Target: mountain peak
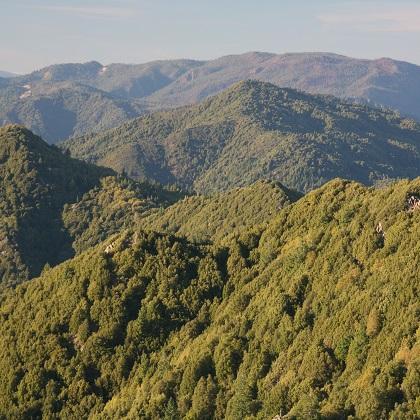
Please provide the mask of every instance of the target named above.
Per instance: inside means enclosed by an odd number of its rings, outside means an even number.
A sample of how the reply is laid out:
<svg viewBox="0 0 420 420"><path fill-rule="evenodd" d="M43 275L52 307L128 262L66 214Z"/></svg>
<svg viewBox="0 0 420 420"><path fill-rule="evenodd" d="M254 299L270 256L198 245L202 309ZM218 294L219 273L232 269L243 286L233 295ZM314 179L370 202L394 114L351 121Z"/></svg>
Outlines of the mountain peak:
<svg viewBox="0 0 420 420"><path fill-rule="evenodd" d="M96 61L89 61L91 62L79 63L73 63L55 64L44 68L34 72L26 78L34 80L54 81L54 82L70 80L79 81L88 78L96 77L98 73L103 68L102 64Z"/></svg>
<svg viewBox="0 0 420 420"><path fill-rule="evenodd" d="M71 256L72 250L59 222L64 203L70 203L99 183L102 177L115 174L112 170L101 168L76 160L61 152L57 147L48 145L42 139L20 125L10 125L0 128L0 215L4 217L0 226L0 280L14 282L40 273L45 263L55 264Z"/></svg>
<svg viewBox="0 0 420 420"><path fill-rule="evenodd" d="M34 134L29 130L23 126L18 124L7 124L7 125L0 127L0 148L1 148L8 144L23 144L28 145L32 143L42 144L48 147L48 145L40 138Z"/></svg>

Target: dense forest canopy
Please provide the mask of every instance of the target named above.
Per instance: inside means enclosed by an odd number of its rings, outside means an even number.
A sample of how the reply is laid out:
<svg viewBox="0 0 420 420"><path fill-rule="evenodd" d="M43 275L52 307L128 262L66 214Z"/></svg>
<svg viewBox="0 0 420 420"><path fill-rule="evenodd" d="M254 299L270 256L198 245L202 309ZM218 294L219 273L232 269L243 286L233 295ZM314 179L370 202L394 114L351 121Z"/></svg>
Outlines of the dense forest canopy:
<svg viewBox="0 0 420 420"><path fill-rule="evenodd" d="M279 210L300 198L301 194L290 190L278 183L262 180L248 187L238 188L230 191L209 196L188 196L169 207L153 213L141 220L143 228L159 231L169 232L186 238L191 241L201 243L210 241L219 242L231 235L240 232L245 229L269 221Z"/></svg>
<svg viewBox="0 0 420 420"><path fill-rule="evenodd" d="M0 129L0 419L112 419L215 420L270 419L420 419L420 125L394 112L248 79L199 104L144 115L112 129L67 140L58 147L48 144L23 126L9 125ZM176 100L199 94L207 63L181 60L136 67L118 65L106 70L98 63L53 66L0 85L12 95L22 94L13 82L35 83L28 98L43 110L33 121L41 127L61 105L64 114L80 111L69 130L85 130L94 120L99 131L146 109L138 102L135 109L129 98L168 96ZM276 57L249 55L267 65L260 73L269 75ZM215 69L205 97L222 89ZM196 71L197 86L182 78L191 70ZM241 62L240 58L220 80L232 82L229 75ZM42 97L47 86L51 89L49 105ZM381 63L391 75L393 67L386 61ZM32 119L32 109L24 108L25 115ZM170 87L175 80L182 92Z"/></svg>
<svg viewBox="0 0 420 420"><path fill-rule="evenodd" d="M265 181L260 181L249 187L211 197L190 196L173 188L165 188L156 184L137 182L111 170L97 167L71 158L67 152L48 145L29 131L19 126L8 126L0 129L0 191L2 199L0 205L0 275L2 285L18 283L40 274L45 265L53 266L107 239L113 234L135 226L139 228L176 233L197 242L203 242L221 238L233 232L267 221L281 208L297 199L300 195L276 183ZM195 224L192 231L189 225L193 219ZM170 205L168 211L163 210Z"/></svg>
<svg viewBox="0 0 420 420"><path fill-rule="evenodd" d="M14 284L38 275L46 264L52 266L73 256L75 252L100 242L130 222L133 217L149 214L152 210L174 203L182 195L175 191L170 191L158 186L137 183L122 176L118 176L111 169L101 168L73 159L66 152L48 144L23 127L13 125L0 128L0 271L1 287L5 284Z"/></svg>
<svg viewBox="0 0 420 420"><path fill-rule="evenodd" d="M65 202L72 202L97 184L101 177L113 174L112 170L101 168L72 159L65 155L58 149L47 144L29 131L19 126L4 126L0 130L0 275L2 282L8 281L15 282L21 277L26 278L36 276L46 263L55 264L71 256L71 250L60 220L60 213Z"/></svg>
<svg viewBox="0 0 420 420"><path fill-rule="evenodd" d="M138 229L121 232L63 264L44 271L40 277L2 294L0 333L0 414L8 418L82 418L211 419L271 418L280 414L297 419L317 418L416 419L420 416L419 395L419 321L420 211L415 203L420 196L420 177L413 181L402 181L381 189L372 189L350 181L334 180L274 213L267 224L244 228L219 244L195 244L168 234ZM187 231L192 236L195 223L192 217Z"/></svg>

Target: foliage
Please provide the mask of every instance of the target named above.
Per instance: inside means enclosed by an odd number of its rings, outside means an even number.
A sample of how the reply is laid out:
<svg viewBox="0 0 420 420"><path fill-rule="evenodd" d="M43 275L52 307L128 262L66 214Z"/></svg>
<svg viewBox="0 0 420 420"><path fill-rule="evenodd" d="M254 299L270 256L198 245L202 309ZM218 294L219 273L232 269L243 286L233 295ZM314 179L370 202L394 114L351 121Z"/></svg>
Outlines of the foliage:
<svg viewBox="0 0 420 420"><path fill-rule="evenodd" d="M182 195L177 192L146 184L140 184L128 179L124 176L116 176L112 170L101 168L70 158L68 154L53 146L48 145L29 131L19 126L4 126L0 131L0 270L1 286L17 283L40 274L44 266L53 266L73 256L75 251L79 251L100 242L113 233L132 223L132 220L151 213L154 210L173 203Z"/></svg>
<svg viewBox="0 0 420 420"><path fill-rule="evenodd" d="M267 224L235 232L220 245L199 245L169 235L138 230L123 232L57 267L45 271L41 277L2 293L0 333L0 415L9 418L41 417L52 418L168 418L265 419L287 414L289 418L419 418L419 323L420 309L418 300L420 212L407 212L407 197L420 193L420 178L413 181L402 181L381 189L367 188L354 182L334 180L278 211ZM379 222L383 226L384 238L375 230ZM188 229L193 233L194 219Z"/></svg>
<svg viewBox="0 0 420 420"><path fill-rule="evenodd" d="M174 203L184 196L181 192L165 189L157 185L136 182L124 176L101 178L100 184L89 191L74 204L65 204L62 216L64 226L73 241L72 247L78 253L103 241L113 234L136 224L140 226L144 224L142 219L157 212L161 213L164 207Z"/></svg>
<svg viewBox="0 0 420 420"><path fill-rule="evenodd" d="M46 262L53 265L72 255L71 246L61 221L60 214L64 203L76 201L78 197L99 183L100 177L113 174L111 170L96 167L70 158L54 147L48 145L29 131L18 126L6 126L0 129L0 277L3 282L15 282L22 278L32 277L39 274Z"/></svg>
<svg viewBox="0 0 420 420"><path fill-rule="evenodd" d="M194 242L220 241L227 236L267 221L282 208L300 198L300 194L289 190L283 186L274 182L264 181L259 181L249 187L239 188L212 196L188 196L170 207L155 213L141 221L143 226L153 230L169 232L182 236Z"/></svg>

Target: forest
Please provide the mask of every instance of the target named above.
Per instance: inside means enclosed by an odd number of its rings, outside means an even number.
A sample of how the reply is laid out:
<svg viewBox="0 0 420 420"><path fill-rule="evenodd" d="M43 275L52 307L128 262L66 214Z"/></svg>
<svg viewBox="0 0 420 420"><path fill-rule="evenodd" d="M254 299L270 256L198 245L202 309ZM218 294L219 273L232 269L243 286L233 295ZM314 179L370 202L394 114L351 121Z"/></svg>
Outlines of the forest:
<svg viewBox="0 0 420 420"><path fill-rule="evenodd" d="M243 82L198 105L140 117L112 130L51 146L22 125L0 127L0 418L8 419L225 419L416 419L420 417L420 305L419 301L420 233L420 178L414 176L418 171L418 124L393 112L344 103L336 98L310 95L260 82Z"/></svg>
<svg viewBox="0 0 420 420"><path fill-rule="evenodd" d="M0 420L420 420L420 0L379 1L307 0L178 1L122 0L14 0L0 2Z"/></svg>
<svg viewBox="0 0 420 420"><path fill-rule="evenodd" d="M183 207L178 230L168 226L164 212L173 212L171 206L146 216L135 228L121 224L121 230L93 247L79 247L77 256L55 267L45 267L40 277L5 290L1 295L0 352L0 405L3 418L80 418L215 419L272 418L278 415L293 419L320 418L367 418L416 419L419 415L419 315L418 286L420 212L411 204L420 197L420 179L396 182L382 188L370 188L354 182L336 179L302 197L265 182L250 189L270 188L283 207L261 216L253 226L228 226L208 218L207 224L216 223L215 234L204 236L194 215L205 215L211 199L187 197L173 206ZM237 210L247 212L243 191L230 194L238 200ZM224 195L214 197L218 206L227 205L226 212L232 212ZM82 201L84 206L94 205L88 194ZM125 200L133 200L133 187ZM216 233L223 228L223 239Z"/></svg>
<svg viewBox="0 0 420 420"><path fill-rule="evenodd" d="M253 80L245 80L202 102L173 110L151 113L125 123L113 129L70 139L59 145L71 152L72 156L122 172L137 180L156 181L164 185L173 185L204 194L210 194L248 185L262 179L277 181L292 189L306 192L336 177L355 180L366 185L373 185L390 179L413 178L419 175L420 159L419 141L420 129L419 123L390 110L370 107L323 95L314 95L292 89L280 88L272 84Z"/></svg>

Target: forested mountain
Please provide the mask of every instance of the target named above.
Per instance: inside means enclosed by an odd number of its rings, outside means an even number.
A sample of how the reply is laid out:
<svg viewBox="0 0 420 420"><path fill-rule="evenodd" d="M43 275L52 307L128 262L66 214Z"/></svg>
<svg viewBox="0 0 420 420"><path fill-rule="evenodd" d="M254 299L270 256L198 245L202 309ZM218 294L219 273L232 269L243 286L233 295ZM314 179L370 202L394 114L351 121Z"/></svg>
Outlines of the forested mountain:
<svg viewBox="0 0 420 420"><path fill-rule="evenodd" d="M141 220L142 227L147 229L175 234L186 238L190 241L197 243L211 242L218 242L233 234L237 234L243 230L268 221L281 209L300 198L301 194L290 190L278 183L261 180L248 187L239 188L210 196L188 196L169 207L153 213Z"/></svg>
<svg viewBox="0 0 420 420"><path fill-rule="evenodd" d="M25 128L13 124L0 129L0 418L197 419L270 419L278 415L291 419L416 419L420 417L419 287L420 247L420 178L392 183L392 179L420 176L420 124L393 112L344 101L330 96L314 95L256 80L241 82L198 104L144 115L109 130L102 130L163 103L173 105L203 98L232 83L245 58L265 67L254 74L275 74L276 55L252 54L222 59L214 68L202 61L155 62L150 67L117 65L103 68L99 63L56 66L10 82L0 78L0 88L10 96L0 97L0 108L12 105L7 115L17 116L53 140L95 129L101 132L67 140L59 147L51 146ZM320 60L337 70L336 56L310 55L304 63ZM337 178L317 188L337 176L387 187L371 188ZM332 90L332 75L321 66L329 77L316 83ZM385 59L382 70L395 75ZM343 63L342 74L353 74ZM303 196L294 190L311 191ZM223 59L230 70L224 73ZM293 56L300 64L303 56Z"/></svg>
<svg viewBox="0 0 420 420"><path fill-rule="evenodd" d="M164 184L175 184L204 193L227 190L233 187L248 185L262 178L273 179L299 191L307 191L335 177L349 178L368 184L387 178L414 177L419 175L420 161L420 125L412 120L403 118L392 112L344 102L333 97L312 95L291 89L283 89L271 84L257 81L244 81L199 104L174 110L145 115L111 130L66 141L62 146L69 148L74 156L120 171L124 170L133 178L154 180Z"/></svg>
<svg viewBox="0 0 420 420"><path fill-rule="evenodd" d="M63 224L68 233L73 240L72 246L77 253L96 245L115 233L134 225L143 226L145 218L157 212L161 215L164 208L176 202L186 195L175 190L169 190L157 185L153 185L146 183L139 183L123 176L101 178L100 184L86 193L75 203L65 205L62 214Z"/></svg>
<svg viewBox="0 0 420 420"><path fill-rule="evenodd" d="M143 64L117 64L103 65L97 62L53 65L26 75L0 80L0 121L23 123L51 142L55 142L67 136L79 135L118 125L121 121L138 115L145 111L191 104L218 93L240 80L253 79L274 83L281 87L294 88L317 94L321 93L381 105L399 110L402 114L420 119L420 66L385 58L374 60L363 60L327 53L274 54L253 52L240 55L231 55L208 61L184 60L157 61ZM71 103L88 104L86 112L76 112ZM67 101L63 104L63 100L50 92L66 90ZM55 119L42 122L53 114ZM72 86L67 91L63 86ZM48 115L43 109L48 106Z"/></svg>
<svg viewBox="0 0 420 420"><path fill-rule="evenodd" d="M145 111L144 106L134 101L128 101L123 99L115 98L101 90L67 81L54 83L46 81L35 83L11 84L0 87L0 124L13 123L22 124L41 136L50 143L65 139L72 136L79 135L89 132L99 131L116 126L131 118L136 117Z"/></svg>
<svg viewBox="0 0 420 420"><path fill-rule="evenodd" d="M19 126L7 126L0 129L0 286L7 284L15 284L39 274L45 264L54 265L73 256L75 252L97 243L125 226L131 216L149 214L151 209L174 203L179 198L179 193L167 191L159 187L136 183L123 177L116 177L112 170L98 167L71 158L56 147L49 145L29 131Z"/></svg>
<svg viewBox="0 0 420 420"><path fill-rule="evenodd" d="M96 245L123 229L136 227L146 229L177 233L198 242L220 239L226 235L266 221L281 208L296 200L301 195L273 182L261 181L249 187L211 197L195 196L188 197L184 193L148 183L136 182L109 169L101 168L75 160L55 147L48 145L29 131L19 126L5 126L0 131L0 286L13 285L38 275L46 264L52 266ZM167 212L163 209L169 206Z"/></svg>
<svg viewBox="0 0 420 420"><path fill-rule="evenodd" d="M420 217L420 177L413 181L402 181L383 189L372 189L353 182L334 180L273 214L270 223L237 232L220 246L194 244L167 234L140 231L125 231L57 267L44 271L42 276L2 294L0 333L0 415L9 418L72 418L217 419L272 418L277 414L292 419L324 418L413 419L419 418L419 317L418 284Z"/></svg>

